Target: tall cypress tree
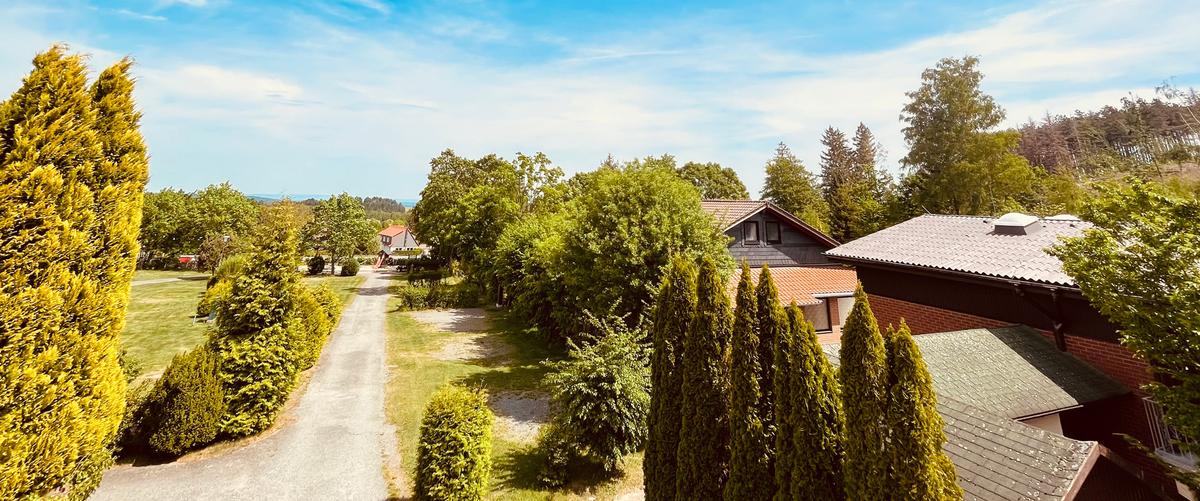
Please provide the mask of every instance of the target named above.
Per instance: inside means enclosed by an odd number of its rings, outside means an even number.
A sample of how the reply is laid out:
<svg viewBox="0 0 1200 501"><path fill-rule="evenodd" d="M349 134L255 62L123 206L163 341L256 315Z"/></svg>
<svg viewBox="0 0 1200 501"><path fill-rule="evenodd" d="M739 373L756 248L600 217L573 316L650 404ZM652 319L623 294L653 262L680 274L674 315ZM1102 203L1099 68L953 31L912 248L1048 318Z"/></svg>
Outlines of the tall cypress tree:
<svg viewBox="0 0 1200 501"><path fill-rule="evenodd" d="M847 499L868 501L886 498L887 457L885 449L886 437L885 417L887 393L887 365L884 343L865 293L860 284L855 293L855 303L844 325L841 339L839 376L842 392L846 427L843 472Z"/></svg>
<svg viewBox="0 0 1200 501"><path fill-rule="evenodd" d="M899 329L890 332L887 340L889 356L890 387L886 421L889 431L887 492L896 500L962 500L962 490L958 485L954 466L942 448L946 440L943 421L936 408L936 400L931 377L909 329L902 319Z"/></svg>
<svg viewBox="0 0 1200 501"><path fill-rule="evenodd" d="M728 355L732 326L732 320L725 289L713 258L705 257L701 262L697 284L697 308L685 339L682 359L683 391L682 417L677 460L676 499L719 499L728 476L729 446L729 409Z"/></svg>
<svg viewBox="0 0 1200 501"><path fill-rule="evenodd" d="M676 457L679 440L683 384L680 360L689 323L695 312L696 279L694 265L685 258L678 256L673 259L660 288L655 308L653 331L654 350L651 365L652 390L647 442L643 465L645 498L651 501L675 500L677 462Z"/></svg>
<svg viewBox="0 0 1200 501"><path fill-rule="evenodd" d="M836 500L845 498L842 474L842 463L844 423L840 389L833 367L822 351L812 324L797 316L798 323L791 325L796 348L791 381L793 441L793 454L790 493L790 499L809 499Z"/></svg>
<svg viewBox="0 0 1200 501"><path fill-rule="evenodd" d="M773 475L768 452L773 444L769 444L762 420L759 416L761 395L759 382L760 374L757 303L748 265L743 261L735 302L730 374L732 401L730 411L731 434L729 479L724 490L725 499L731 501L747 499L768 499L775 492Z"/></svg>
<svg viewBox="0 0 1200 501"><path fill-rule="evenodd" d="M778 297L778 292L768 267L764 265L760 273L756 293L759 333L760 372L761 394L759 415L763 422L767 443L772 445L776 444L777 419L776 372L778 365L777 353L779 340L786 337L788 326L787 315ZM768 467L773 479L778 479L775 465L777 454L776 448L768 448Z"/></svg>
<svg viewBox="0 0 1200 501"><path fill-rule="evenodd" d="M804 321L802 311L794 303L787 307L776 337L776 348L774 354L775 369L774 373L775 401L775 454L774 471L776 486L775 501L785 501L791 499L792 474L795 469L796 454L794 441L795 427L795 396L792 382L796 355L796 333L793 327L799 325Z"/></svg>
<svg viewBox="0 0 1200 501"><path fill-rule="evenodd" d="M137 235L137 227L122 226L121 214L140 211L140 186L137 200L128 200L110 186L116 182L106 174L106 142L97 132L97 113L86 83L86 68L80 55L67 55L65 47L56 46L34 58L34 68L17 91L0 106L0 264L0 368L0 498L31 498L62 487L75 499L84 499L99 482L102 471L111 461L108 445L112 442L123 413L125 381L118 363L119 332L133 264L126 254L102 265L98 260L108 257L98 243L108 242L119 248Z"/></svg>

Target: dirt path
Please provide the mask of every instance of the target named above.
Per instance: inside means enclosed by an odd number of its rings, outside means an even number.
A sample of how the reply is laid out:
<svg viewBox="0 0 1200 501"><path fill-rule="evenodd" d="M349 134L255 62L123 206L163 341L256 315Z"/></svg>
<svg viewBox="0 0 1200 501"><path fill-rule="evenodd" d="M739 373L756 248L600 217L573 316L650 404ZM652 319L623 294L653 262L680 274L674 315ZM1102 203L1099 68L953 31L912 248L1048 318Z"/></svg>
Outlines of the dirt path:
<svg viewBox="0 0 1200 501"><path fill-rule="evenodd" d="M386 462L385 453L394 453L391 427L385 423L384 401L386 337L385 318L388 297L386 272L364 269L366 279L346 309L302 395L285 410L276 427L264 436L226 450L165 464L141 466L120 465L108 471L92 500L189 500L332 499L383 500L389 497L384 472Z"/></svg>

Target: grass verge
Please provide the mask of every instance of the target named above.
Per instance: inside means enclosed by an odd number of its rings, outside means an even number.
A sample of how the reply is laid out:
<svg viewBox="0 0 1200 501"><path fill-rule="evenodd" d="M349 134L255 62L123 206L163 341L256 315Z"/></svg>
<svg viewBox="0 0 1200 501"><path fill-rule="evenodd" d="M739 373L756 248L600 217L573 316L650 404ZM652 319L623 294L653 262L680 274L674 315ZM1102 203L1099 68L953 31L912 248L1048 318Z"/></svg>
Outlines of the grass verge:
<svg viewBox="0 0 1200 501"><path fill-rule="evenodd" d="M407 313L397 311L395 299L389 307L388 328L388 359L390 375L386 393L386 409L389 420L395 427L403 475L410 479L415 466L416 451L422 414L429 397L442 385L453 382L486 389L490 394L513 393L546 395L541 383L546 371L542 361L563 356L560 351L548 348L532 329L528 329L502 312L489 312L493 327L483 335L482 341L504 354L475 360L448 360L438 356L446 345L464 339L476 338L478 334L442 332L415 320ZM542 460L531 443L507 440L497 427L493 434L493 472L488 498L502 500L577 499L612 499L621 493L637 490L642 484L640 453L627 457L623 464L624 473L616 478L593 477L577 479L562 490L549 490L538 484L537 477ZM404 497L411 495L411 485L403 482L395 494Z"/></svg>
<svg viewBox="0 0 1200 501"><path fill-rule="evenodd" d="M122 347L127 351L127 357L140 365L145 375L154 376L164 369L175 355L189 350L204 340L206 324L192 318L201 295L205 289L206 280L181 280L172 282L136 286L131 288L131 296L126 318L126 324L122 334Z"/></svg>

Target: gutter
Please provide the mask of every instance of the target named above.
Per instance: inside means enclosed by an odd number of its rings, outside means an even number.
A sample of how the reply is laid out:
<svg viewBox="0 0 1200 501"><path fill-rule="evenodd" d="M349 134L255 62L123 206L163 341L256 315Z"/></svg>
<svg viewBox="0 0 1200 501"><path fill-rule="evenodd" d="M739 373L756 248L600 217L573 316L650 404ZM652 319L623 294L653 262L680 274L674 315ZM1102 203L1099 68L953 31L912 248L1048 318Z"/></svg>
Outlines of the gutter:
<svg viewBox="0 0 1200 501"><path fill-rule="evenodd" d="M1067 491L1062 498L1063 501L1071 501L1075 499L1093 468L1101 455L1100 451L1101 447L1097 442L1091 441L1091 449L1069 486Z"/></svg>

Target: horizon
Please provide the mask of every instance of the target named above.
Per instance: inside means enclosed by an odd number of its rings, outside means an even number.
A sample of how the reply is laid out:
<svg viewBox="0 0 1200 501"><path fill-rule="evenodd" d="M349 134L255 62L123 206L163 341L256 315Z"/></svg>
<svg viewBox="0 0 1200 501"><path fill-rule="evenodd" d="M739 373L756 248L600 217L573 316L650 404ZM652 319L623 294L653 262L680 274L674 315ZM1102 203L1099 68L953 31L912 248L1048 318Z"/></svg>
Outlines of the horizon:
<svg viewBox="0 0 1200 501"><path fill-rule="evenodd" d="M431 6L373 0L317 1L296 6L286 2L243 4L227 0L149 0L133 3L70 1L48 5L19 1L0 7L0 27L8 39L0 51L0 94L15 91L35 54L60 41L90 56L93 74L125 54L135 57L136 93L152 158L150 190L174 187L190 191L227 180L243 193L339 193L415 200L425 183L429 160L448 147L467 157L544 152L568 174L593 169L610 153L620 161L668 153L680 161L716 162L736 170L755 199L763 183L763 167L780 141L788 144L811 172L818 172L821 130L830 125L849 133L861 121L871 128L887 153L883 166L895 175L906 150L898 117L907 92L919 86L922 71L944 57L980 55L984 89L1007 111L1006 128L1037 117L1118 105L1123 96L1155 97L1154 87L1168 80L1185 87L1200 83L1200 62L1187 54L1200 43L1200 9L1183 10L1165 1L1055 2L1006 2L994 6L860 3L833 6L762 3L733 7L710 2L680 7L626 3L585 6L548 3L441 3Z"/></svg>

